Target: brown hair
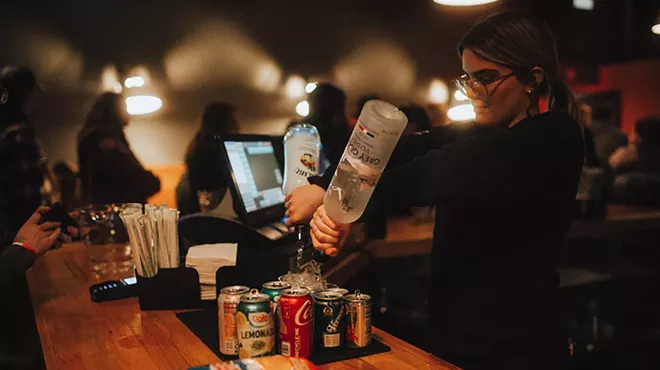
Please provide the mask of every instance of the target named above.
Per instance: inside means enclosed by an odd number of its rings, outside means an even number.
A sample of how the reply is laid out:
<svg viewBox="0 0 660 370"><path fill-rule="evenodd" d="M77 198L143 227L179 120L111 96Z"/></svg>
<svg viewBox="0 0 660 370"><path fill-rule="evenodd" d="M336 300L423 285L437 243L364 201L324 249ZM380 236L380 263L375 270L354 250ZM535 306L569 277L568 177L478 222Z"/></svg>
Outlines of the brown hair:
<svg viewBox="0 0 660 370"><path fill-rule="evenodd" d="M521 83L531 84L534 88L530 96L531 103L529 109L538 105L539 96L549 95L549 110L566 112L578 121L579 111L572 93L561 77L558 56L555 39L550 29L544 21L530 14L523 12L506 12L490 16L470 29L459 44L458 51L461 57L465 49L469 49L481 58L510 68ZM539 85L531 69L537 66L543 69L545 77Z"/></svg>

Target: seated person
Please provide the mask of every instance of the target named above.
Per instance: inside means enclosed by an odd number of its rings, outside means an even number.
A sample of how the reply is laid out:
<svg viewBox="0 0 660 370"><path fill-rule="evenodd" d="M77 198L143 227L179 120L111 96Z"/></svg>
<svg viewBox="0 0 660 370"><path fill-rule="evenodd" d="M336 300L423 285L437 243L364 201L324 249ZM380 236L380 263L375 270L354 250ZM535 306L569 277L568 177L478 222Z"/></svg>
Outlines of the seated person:
<svg viewBox="0 0 660 370"><path fill-rule="evenodd" d="M616 173L614 180L611 197L611 202L636 205L660 206L660 118L654 117L648 117L638 121L635 126L634 131L630 134L628 146L617 149L609 158L609 164Z"/></svg>
<svg viewBox="0 0 660 370"><path fill-rule="evenodd" d="M0 294L3 298L0 308L0 369L31 369L44 368L42 355L29 293L25 277L25 273L33 264L37 258L55 246L65 243L71 242L72 238L78 235L78 229L68 227L66 233L62 233L59 222L41 222L42 215L50 209L46 207L40 207L25 223L14 236L11 230L0 229Z"/></svg>

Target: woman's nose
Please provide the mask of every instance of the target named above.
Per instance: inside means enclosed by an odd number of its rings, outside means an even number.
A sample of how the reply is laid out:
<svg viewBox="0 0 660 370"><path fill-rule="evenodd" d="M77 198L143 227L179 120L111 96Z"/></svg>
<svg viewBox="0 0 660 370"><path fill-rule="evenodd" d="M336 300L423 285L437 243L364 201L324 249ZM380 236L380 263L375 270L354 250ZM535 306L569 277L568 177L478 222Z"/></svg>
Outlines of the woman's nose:
<svg viewBox="0 0 660 370"><path fill-rule="evenodd" d="M479 99L479 97L471 86L467 86L466 89L466 96L472 101Z"/></svg>

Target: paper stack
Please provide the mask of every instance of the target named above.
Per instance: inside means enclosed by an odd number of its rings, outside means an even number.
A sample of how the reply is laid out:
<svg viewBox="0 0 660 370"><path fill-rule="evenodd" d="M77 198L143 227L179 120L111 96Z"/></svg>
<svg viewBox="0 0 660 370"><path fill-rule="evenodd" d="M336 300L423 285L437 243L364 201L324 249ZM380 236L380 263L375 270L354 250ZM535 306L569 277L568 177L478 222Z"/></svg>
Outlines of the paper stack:
<svg viewBox="0 0 660 370"><path fill-rule="evenodd" d="M235 266L236 262L237 248L237 244L225 243L219 244L207 244L190 247L187 254L185 263L186 267L190 267L194 268L198 271L200 282L201 300L216 300L216 271L220 268L226 266Z"/></svg>

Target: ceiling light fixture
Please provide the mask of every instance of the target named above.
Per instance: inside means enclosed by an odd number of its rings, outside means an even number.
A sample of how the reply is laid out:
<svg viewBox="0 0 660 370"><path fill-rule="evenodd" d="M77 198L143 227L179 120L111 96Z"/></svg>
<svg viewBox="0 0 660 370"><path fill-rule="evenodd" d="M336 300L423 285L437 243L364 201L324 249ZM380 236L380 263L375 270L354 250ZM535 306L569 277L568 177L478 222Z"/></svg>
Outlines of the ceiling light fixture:
<svg viewBox="0 0 660 370"><path fill-rule="evenodd" d="M651 29L654 34L660 35L660 23L653 25Z"/></svg>
<svg viewBox="0 0 660 370"><path fill-rule="evenodd" d="M457 101L463 101L468 100L468 97L461 92L462 91L456 90L454 93L454 99Z"/></svg>
<svg viewBox="0 0 660 370"><path fill-rule="evenodd" d="M139 76L134 76L127 78L124 83L125 87L128 88L142 87L145 85L145 81L143 77Z"/></svg>
<svg viewBox="0 0 660 370"><path fill-rule="evenodd" d="M433 0L435 3L443 5L456 6L470 6L481 5L495 2L498 0Z"/></svg>
<svg viewBox="0 0 660 370"><path fill-rule="evenodd" d="M447 111L447 117L452 121L469 121L474 120L476 116L473 107L471 103L464 104L458 105L451 108Z"/></svg>
<svg viewBox="0 0 660 370"><path fill-rule="evenodd" d="M311 82L307 84L305 88L306 93L311 93L317 88L318 84L317 82Z"/></svg>
<svg viewBox="0 0 660 370"><path fill-rule="evenodd" d="M302 117L306 117L309 115L310 111L310 106L308 101L304 100L297 104L296 109L297 114L301 116Z"/></svg>
<svg viewBox="0 0 660 370"><path fill-rule="evenodd" d="M144 95L140 95L136 96L131 96L126 98L126 107L128 114L133 115L144 115L152 113L157 111L161 109L163 105L162 100L156 96Z"/></svg>
<svg viewBox="0 0 660 370"><path fill-rule="evenodd" d="M593 10L594 8L594 0L573 0L573 6L575 9L586 10Z"/></svg>
<svg viewBox="0 0 660 370"><path fill-rule="evenodd" d="M436 79L431 82L429 93L429 99L431 103L438 104L445 104L449 99L449 91L447 85L442 80Z"/></svg>
<svg viewBox="0 0 660 370"><path fill-rule="evenodd" d="M285 84L285 90L288 97L292 99L302 98L305 94L306 83L303 77L295 75L290 76Z"/></svg>

